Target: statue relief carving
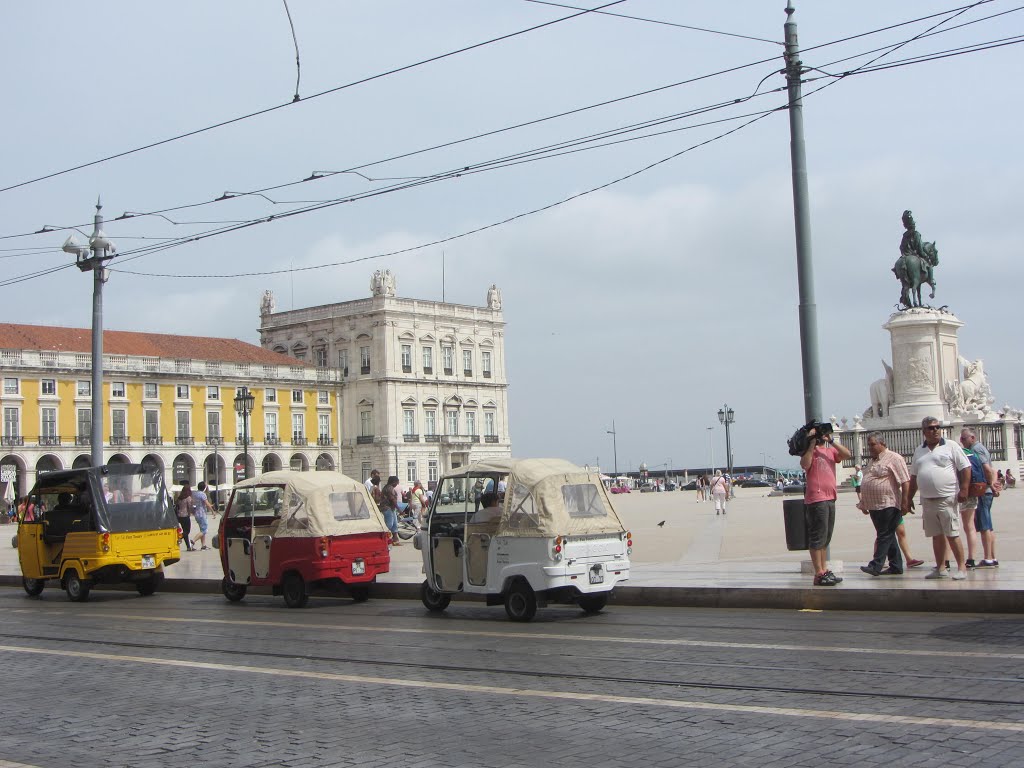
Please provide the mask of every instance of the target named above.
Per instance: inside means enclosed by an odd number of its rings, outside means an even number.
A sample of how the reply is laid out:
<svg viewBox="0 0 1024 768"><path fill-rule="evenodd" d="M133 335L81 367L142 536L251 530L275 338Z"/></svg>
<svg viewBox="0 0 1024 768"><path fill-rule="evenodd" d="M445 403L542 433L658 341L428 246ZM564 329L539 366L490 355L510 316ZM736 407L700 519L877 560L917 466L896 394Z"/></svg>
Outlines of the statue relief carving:
<svg viewBox="0 0 1024 768"><path fill-rule="evenodd" d="M932 368L931 355L928 345L918 345L918 349L909 349L905 348L899 351L899 360L894 361L896 369L901 371L904 382L905 389L909 390L928 391L935 389Z"/></svg>
<svg viewBox="0 0 1024 768"><path fill-rule="evenodd" d="M487 295L487 308L494 310L501 310L502 306L502 300L501 291L496 286L496 284L492 284L488 290Z"/></svg>
<svg viewBox="0 0 1024 768"><path fill-rule="evenodd" d="M261 307L260 312L261 316L272 314L276 308L276 304L273 292L270 290L265 290L261 302Z"/></svg>
<svg viewBox="0 0 1024 768"><path fill-rule="evenodd" d="M384 270L377 270L373 273L370 283L371 291L373 296L385 296L394 297L396 294L396 283L394 275L389 268Z"/></svg>
<svg viewBox="0 0 1024 768"><path fill-rule="evenodd" d="M994 401L989 383L983 367L983 361L979 359L972 362L960 356L957 361L963 368L963 382L948 382L946 388L946 402L953 414L962 415L972 412L987 415L991 412Z"/></svg>

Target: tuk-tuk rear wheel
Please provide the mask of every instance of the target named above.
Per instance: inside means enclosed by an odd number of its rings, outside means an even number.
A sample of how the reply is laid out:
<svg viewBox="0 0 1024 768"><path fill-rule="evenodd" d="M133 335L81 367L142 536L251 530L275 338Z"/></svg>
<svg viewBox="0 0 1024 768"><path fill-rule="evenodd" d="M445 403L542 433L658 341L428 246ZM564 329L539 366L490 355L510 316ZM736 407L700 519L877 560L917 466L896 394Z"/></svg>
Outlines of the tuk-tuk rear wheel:
<svg viewBox="0 0 1024 768"><path fill-rule="evenodd" d="M428 581L424 581L421 588L421 599L425 607L432 612L443 612L449 605L452 598L450 594L442 593L437 591L432 588Z"/></svg>
<svg viewBox="0 0 1024 768"><path fill-rule="evenodd" d="M505 608L508 616L512 621L526 622L530 621L536 616L537 604L536 595L532 588L523 580L513 582L505 596Z"/></svg>
<svg viewBox="0 0 1024 768"><path fill-rule="evenodd" d="M42 593L45 585L45 580L28 578L23 577L22 583L24 589L29 596L35 597Z"/></svg>
<svg viewBox="0 0 1024 768"><path fill-rule="evenodd" d="M140 596L150 596L155 593L160 582L160 578L154 574L146 579L138 581L135 584L137 590Z"/></svg>
<svg viewBox="0 0 1024 768"><path fill-rule="evenodd" d="M608 593L601 593L603 594L589 595L579 597L577 601L578 606L585 612L589 614L601 612L606 606L608 601Z"/></svg>
<svg viewBox="0 0 1024 768"><path fill-rule="evenodd" d="M349 585L349 594L355 602L366 602L369 598L369 586L364 584L360 585Z"/></svg>
<svg viewBox="0 0 1024 768"><path fill-rule="evenodd" d="M76 570L71 570L66 573L64 580L64 587L68 597L73 602L83 602L87 600L92 586L91 580L80 578Z"/></svg>
<svg viewBox="0 0 1024 768"><path fill-rule="evenodd" d="M290 572L283 577L281 588L285 603L290 608L303 608L308 602L308 595L306 594L304 581L299 573Z"/></svg>
<svg viewBox="0 0 1024 768"><path fill-rule="evenodd" d="M225 576L222 581L222 592L229 602L239 602L245 597L247 589L246 585L239 585L232 582Z"/></svg>

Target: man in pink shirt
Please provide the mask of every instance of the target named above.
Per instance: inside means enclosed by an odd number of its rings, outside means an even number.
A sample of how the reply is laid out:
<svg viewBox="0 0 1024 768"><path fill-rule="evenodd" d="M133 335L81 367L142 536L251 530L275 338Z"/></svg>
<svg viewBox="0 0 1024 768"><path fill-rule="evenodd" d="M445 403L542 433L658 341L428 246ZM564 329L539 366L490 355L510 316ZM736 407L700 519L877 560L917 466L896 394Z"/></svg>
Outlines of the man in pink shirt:
<svg viewBox="0 0 1024 768"><path fill-rule="evenodd" d="M806 475L804 507L809 552L815 572L813 584L817 586L835 586L843 580L827 569L826 554L834 528L836 491L836 465L853 456L844 445L834 443L831 431L820 434L818 426L808 430L808 446L801 458L800 464Z"/></svg>

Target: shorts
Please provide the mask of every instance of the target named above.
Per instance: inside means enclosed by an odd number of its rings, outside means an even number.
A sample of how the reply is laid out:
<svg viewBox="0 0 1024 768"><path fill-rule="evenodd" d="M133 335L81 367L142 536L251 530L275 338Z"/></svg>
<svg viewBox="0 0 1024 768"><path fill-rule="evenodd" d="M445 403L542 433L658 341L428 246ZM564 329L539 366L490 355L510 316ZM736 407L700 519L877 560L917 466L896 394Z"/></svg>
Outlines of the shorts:
<svg viewBox="0 0 1024 768"><path fill-rule="evenodd" d="M923 527L925 535L930 538L942 535L952 538L960 536L960 523L959 506L955 496L937 498L922 498L922 515Z"/></svg>
<svg viewBox="0 0 1024 768"><path fill-rule="evenodd" d="M991 514L991 509L994 497L994 494L986 494L976 500L978 501L974 524L977 531L993 531L993 526Z"/></svg>
<svg viewBox="0 0 1024 768"><path fill-rule="evenodd" d="M833 533L835 521L835 500L827 500L804 505L804 509L808 548L821 550L828 547Z"/></svg>
<svg viewBox="0 0 1024 768"><path fill-rule="evenodd" d="M978 504L978 497L969 497L966 502L959 503L959 509L961 513L967 511L971 511L977 508Z"/></svg>

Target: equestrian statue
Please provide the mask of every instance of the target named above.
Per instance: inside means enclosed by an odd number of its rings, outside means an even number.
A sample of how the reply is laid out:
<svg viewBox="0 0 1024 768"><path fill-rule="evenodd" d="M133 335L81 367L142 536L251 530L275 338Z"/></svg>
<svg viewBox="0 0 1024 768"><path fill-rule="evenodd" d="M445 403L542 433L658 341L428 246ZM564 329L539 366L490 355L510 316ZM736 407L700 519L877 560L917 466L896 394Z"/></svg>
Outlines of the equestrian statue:
<svg viewBox="0 0 1024 768"><path fill-rule="evenodd" d="M902 237L900 247L900 255L892 269L902 286L900 301L900 309L923 306L921 290L923 284L928 284L931 288L930 298L934 299L936 285L934 277L934 267L938 265L938 250L935 242L924 242L916 227L911 210L905 210L902 216L903 223L906 229Z"/></svg>

